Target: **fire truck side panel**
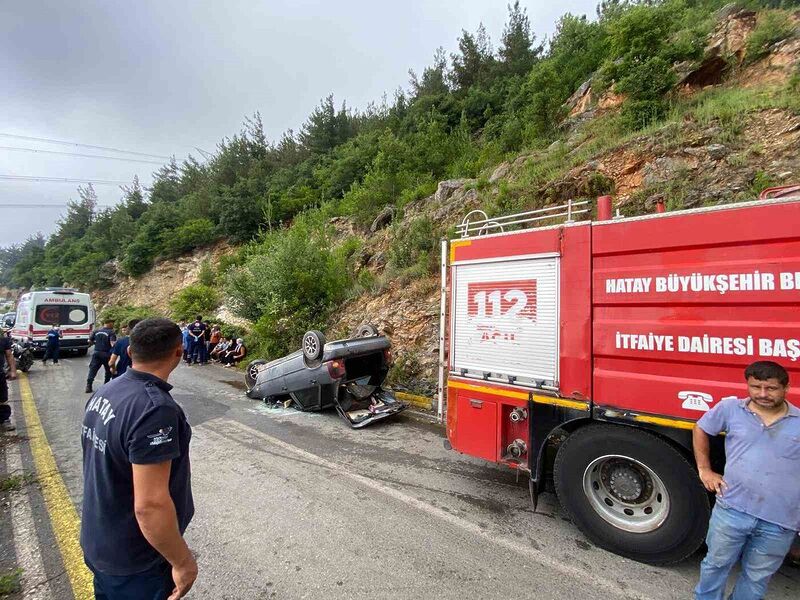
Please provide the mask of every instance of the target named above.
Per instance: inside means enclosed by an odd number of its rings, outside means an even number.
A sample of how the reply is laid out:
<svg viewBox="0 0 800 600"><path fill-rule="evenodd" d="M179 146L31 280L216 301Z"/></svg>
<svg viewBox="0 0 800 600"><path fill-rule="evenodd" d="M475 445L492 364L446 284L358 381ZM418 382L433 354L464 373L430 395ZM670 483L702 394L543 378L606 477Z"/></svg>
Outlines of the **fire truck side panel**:
<svg viewBox="0 0 800 600"><path fill-rule="evenodd" d="M466 343L467 338L458 335L455 319L468 317L463 304L474 300L465 296L463 279L459 282L459 266L488 263L496 279L516 283L518 273L528 273L525 278L537 277L536 271L531 271L526 257L557 256L557 288L548 287L541 278L535 300L539 309L553 305L557 311L557 337L549 342L538 341L555 345L541 350L548 353L557 349L557 381L552 382L562 396L576 399L564 403L577 406L588 416L591 379L591 294L591 226L580 224L453 241L451 245L450 261L451 301L451 333L450 374L448 381L448 438L453 447L460 452L527 468L530 448L530 420L537 409L559 410L555 393L536 389L536 382L500 381L497 373L485 376L460 369L458 359L460 343ZM537 352L536 344L524 347L523 352ZM532 450L534 461L541 445L539 441ZM485 343L470 339L472 355L477 351L473 344ZM477 272L472 268L461 272Z"/></svg>
<svg viewBox="0 0 800 600"><path fill-rule="evenodd" d="M593 301L594 405L694 421L723 398L744 395L742 369L753 360L774 360L787 367L793 380L800 380L800 312L800 202L742 207L704 213L664 215L660 217L593 225ZM792 389L788 399L800 405L800 396Z"/></svg>

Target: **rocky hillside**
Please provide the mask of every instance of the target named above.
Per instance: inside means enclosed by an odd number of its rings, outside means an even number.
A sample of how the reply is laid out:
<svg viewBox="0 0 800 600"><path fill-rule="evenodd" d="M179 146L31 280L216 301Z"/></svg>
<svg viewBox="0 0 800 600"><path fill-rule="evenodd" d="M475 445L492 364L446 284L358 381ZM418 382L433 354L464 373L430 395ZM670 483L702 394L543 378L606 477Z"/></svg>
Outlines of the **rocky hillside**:
<svg viewBox="0 0 800 600"><path fill-rule="evenodd" d="M702 59L674 66L678 82L671 94L671 109L666 119L630 135L620 123L620 107L625 98L606 89L598 89L594 76L578 88L566 104L568 118L562 123L560 139L543 149L511 158L475 179L441 181L435 194L398 207L390 206L365 230L353 219L338 216L330 221L339 240L361 237L362 245L354 257L361 284L335 312L329 324L329 335L345 335L361 322L372 322L392 337L397 361L394 380L418 392L431 393L435 387L438 344L438 237L444 236L472 209L481 208L492 214L510 213L607 193L613 194L621 213L631 215L651 212L660 199L672 210L755 198L763 188L800 180L800 11L789 16L794 30L761 48L757 56L747 55L761 15L730 5L719 11ZM203 259L216 260L231 249L220 245L173 261L162 262L141 279L124 279L101 296L103 302L148 305L164 309L174 292L196 280ZM392 249L422 219L432 224L431 263L426 273L390 272L388 257Z"/></svg>
<svg viewBox="0 0 800 600"><path fill-rule="evenodd" d="M230 245L223 243L207 248L203 248L175 259L163 260L156 263L150 271L138 278L123 275L118 270L114 277L116 283L110 288L93 292L96 305L101 309L108 305L120 305L147 306L159 312L168 313L170 301L176 292L198 281L202 265L206 262L217 264L222 256L229 254L234 250Z"/></svg>

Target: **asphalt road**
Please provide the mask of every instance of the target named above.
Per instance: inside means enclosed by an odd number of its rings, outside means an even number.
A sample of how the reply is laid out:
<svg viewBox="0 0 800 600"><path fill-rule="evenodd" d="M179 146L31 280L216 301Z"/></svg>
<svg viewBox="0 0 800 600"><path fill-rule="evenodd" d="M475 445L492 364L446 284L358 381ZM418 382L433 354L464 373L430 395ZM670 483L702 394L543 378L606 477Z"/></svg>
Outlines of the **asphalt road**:
<svg viewBox="0 0 800 600"><path fill-rule="evenodd" d="M443 449L443 429L412 413L360 430L351 430L334 412L302 413L289 409L271 409L244 396L241 375L218 367L180 366L172 376L173 396L184 407L194 430L191 451L196 514L186 538L198 556L200 574L190 599L294 599L429 598L438 600L472 598L615 598L690 599L701 556L669 568L658 568L634 562L593 547L562 513L553 494L542 495L537 512L532 512L525 481L516 481L514 472ZM39 487L34 482L6 495L0 517L0 569L23 562L25 593L18 597L61 600L72 596ZM74 357L57 366L35 365L28 377L41 422L72 502L80 508L82 483L79 432L86 395L82 392L88 359ZM3 446L6 472L32 472L31 454L24 439L8 438ZM800 597L800 569L783 569L773 580L768 598L785 599ZM11 399L22 438L26 433L16 385Z"/></svg>

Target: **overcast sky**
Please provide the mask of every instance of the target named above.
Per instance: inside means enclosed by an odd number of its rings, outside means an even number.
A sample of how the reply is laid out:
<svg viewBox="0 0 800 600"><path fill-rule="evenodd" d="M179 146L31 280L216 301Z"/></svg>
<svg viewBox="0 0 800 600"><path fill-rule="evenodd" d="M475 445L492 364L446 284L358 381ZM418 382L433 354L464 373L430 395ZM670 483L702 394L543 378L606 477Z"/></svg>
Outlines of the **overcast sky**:
<svg viewBox="0 0 800 600"><path fill-rule="evenodd" d="M287 128L297 130L321 99L333 92L337 103L360 109L401 87L408 88L408 68L421 73L438 46L454 52L462 28L472 32L483 22L496 48L507 16L507 2L481 0L381 1L242 0L178 2L167 0L82 0L75 2L60 0L1 0L0 11L0 134L53 139L181 158L198 150L213 151L218 141L239 131L243 118L260 110L268 137L275 141ZM21 139L0 135L0 175L33 176L130 182L136 174L146 186L157 164L23 152L8 147L160 160ZM36 231L51 234L67 200L76 197L76 183L25 182L0 179L0 245L20 242ZM552 34L557 18L564 12L594 16L597 0L567 0L557 3L529 0L521 2L539 39ZM118 185L97 185L101 205L119 201ZM31 208L32 204L59 204L59 208ZM2 206L21 203L29 208Z"/></svg>

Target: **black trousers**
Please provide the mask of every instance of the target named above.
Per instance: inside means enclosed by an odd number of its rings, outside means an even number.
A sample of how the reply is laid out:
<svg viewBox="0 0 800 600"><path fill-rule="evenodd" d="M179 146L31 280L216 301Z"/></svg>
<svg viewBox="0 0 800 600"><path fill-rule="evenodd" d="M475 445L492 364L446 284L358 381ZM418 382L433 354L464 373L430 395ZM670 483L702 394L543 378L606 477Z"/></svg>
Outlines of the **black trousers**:
<svg viewBox="0 0 800 600"><path fill-rule="evenodd" d="M60 349L60 344L48 344L46 348L46 352L43 360L45 361L49 359L52 359L54 363L58 363L59 359Z"/></svg>
<svg viewBox="0 0 800 600"><path fill-rule="evenodd" d="M0 422L4 422L10 419L11 413L11 408L8 402L8 384L4 373L1 366L0 369Z"/></svg>
<svg viewBox="0 0 800 600"><path fill-rule="evenodd" d="M91 385L93 382L101 366L104 368L104 383L110 381L112 377L109 365L110 353L106 352L94 352L91 359L87 380L87 385Z"/></svg>

